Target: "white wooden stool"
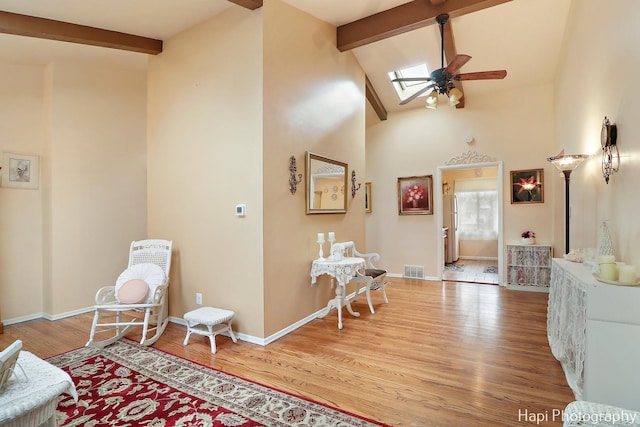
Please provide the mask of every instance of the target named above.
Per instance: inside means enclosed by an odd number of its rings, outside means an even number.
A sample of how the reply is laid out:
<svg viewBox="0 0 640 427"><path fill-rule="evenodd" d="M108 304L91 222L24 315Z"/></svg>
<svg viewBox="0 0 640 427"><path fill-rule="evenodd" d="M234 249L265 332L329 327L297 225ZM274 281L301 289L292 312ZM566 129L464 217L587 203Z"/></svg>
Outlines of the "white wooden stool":
<svg viewBox="0 0 640 427"><path fill-rule="evenodd" d="M236 343L237 339L231 327L232 319L235 313L230 310L208 307L203 307L187 313L183 316L187 323L187 333L183 345L187 345L191 334L193 333L209 337L211 345L211 351L214 355L216 351L215 336L223 332L228 332L234 343Z"/></svg>

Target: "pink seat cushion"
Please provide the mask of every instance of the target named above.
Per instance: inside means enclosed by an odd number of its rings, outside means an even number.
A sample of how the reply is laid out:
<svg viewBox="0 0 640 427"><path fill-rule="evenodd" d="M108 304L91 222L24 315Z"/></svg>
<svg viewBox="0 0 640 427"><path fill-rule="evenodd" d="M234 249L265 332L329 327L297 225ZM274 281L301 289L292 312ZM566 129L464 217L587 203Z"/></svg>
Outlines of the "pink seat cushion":
<svg viewBox="0 0 640 427"><path fill-rule="evenodd" d="M136 304L145 302L149 293L149 285L143 279L131 279L120 286L116 296L119 302L125 304Z"/></svg>

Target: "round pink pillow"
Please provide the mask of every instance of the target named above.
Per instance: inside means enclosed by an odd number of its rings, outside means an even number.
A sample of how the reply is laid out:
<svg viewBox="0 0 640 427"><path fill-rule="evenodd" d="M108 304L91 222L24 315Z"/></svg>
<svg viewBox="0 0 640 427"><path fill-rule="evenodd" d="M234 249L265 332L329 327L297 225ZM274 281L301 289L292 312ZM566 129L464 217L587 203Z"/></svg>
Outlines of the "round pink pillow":
<svg viewBox="0 0 640 427"><path fill-rule="evenodd" d="M143 279L132 279L127 281L119 287L116 297L121 304L136 304L145 302L149 293L149 285Z"/></svg>

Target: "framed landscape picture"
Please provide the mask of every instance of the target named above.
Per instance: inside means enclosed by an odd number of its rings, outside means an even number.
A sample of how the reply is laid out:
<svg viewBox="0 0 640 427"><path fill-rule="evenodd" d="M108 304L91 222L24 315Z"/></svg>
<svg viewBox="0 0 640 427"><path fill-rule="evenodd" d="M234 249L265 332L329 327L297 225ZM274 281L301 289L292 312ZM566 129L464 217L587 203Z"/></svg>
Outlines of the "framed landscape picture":
<svg viewBox="0 0 640 427"><path fill-rule="evenodd" d="M399 177L397 182L398 192L398 201L399 215L429 215L433 214L433 180L432 175L427 175L423 176Z"/></svg>
<svg viewBox="0 0 640 427"><path fill-rule="evenodd" d="M519 170L510 172L511 193L511 204L534 203L544 203L543 169L531 169L529 170Z"/></svg>

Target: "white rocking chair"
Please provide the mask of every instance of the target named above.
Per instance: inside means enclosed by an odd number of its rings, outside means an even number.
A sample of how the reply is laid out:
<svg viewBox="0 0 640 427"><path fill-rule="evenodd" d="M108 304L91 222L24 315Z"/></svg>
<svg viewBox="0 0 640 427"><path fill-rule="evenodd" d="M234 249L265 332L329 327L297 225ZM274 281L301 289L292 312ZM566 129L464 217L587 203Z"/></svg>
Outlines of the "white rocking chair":
<svg viewBox="0 0 640 427"><path fill-rule="evenodd" d="M162 240L143 240L131 242L128 267L119 277L115 286L107 286L99 289L95 298L96 304L94 317L89 339L85 346L94 347L103 347L113 343L125 335L132 326L142 326L142 337L139 344L147 346L156 342L163 332L168 322L168 290L171 259L172 241ZM97 334L100 338L108 336L104 339L96 339ZM131 320L123 320L125 316Z"/></svg>
<svg viewBox="0 0 640 427"><path fill-rule="evenodd" d="M387 271L376 267L373 262L379 262L380 258L379 253L362 253L358 252L353 241L347 241L349 242L335 243L332 248L332 252L331 257L335 256L334 251L338 256L353 257L359 257L364 258L366 263L365 270L356 272L356 274L349 282L357 284L355 296L359 294L361 284L364 284L367 302L371 313L374 314L375 312L371 299L370 293L372 289L380 289L383 296L384 302L388 304L388 300L385 289L388 283L385 280Z"/></svg>

